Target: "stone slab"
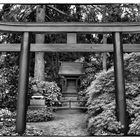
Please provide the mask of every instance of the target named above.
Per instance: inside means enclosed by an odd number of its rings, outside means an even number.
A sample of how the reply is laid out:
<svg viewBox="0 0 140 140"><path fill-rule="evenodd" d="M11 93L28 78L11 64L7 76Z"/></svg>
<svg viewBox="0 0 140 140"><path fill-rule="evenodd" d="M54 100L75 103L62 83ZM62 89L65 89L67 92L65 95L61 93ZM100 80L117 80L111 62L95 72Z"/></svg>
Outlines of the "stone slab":
<svg viewBox="0 0 140 140"><path fill-rule="evenodd" d="M30 102L30 106L33 106L31 105L36 106L45 106L45 99L31 99Z"/></svg>

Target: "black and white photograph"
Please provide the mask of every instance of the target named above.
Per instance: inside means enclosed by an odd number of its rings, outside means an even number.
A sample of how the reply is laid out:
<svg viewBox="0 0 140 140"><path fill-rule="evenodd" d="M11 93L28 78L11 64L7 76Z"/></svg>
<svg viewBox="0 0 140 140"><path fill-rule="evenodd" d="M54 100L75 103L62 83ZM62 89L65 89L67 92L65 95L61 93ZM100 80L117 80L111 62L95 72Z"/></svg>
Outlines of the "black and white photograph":
<svg viewBox="0 0 140 140"><path fill-rule="evenodd" d="M135 137L140 137L140 3L135 2L127 3L101 3L50 3L12 3L0 3L0 137L85 137Z"/></svg>

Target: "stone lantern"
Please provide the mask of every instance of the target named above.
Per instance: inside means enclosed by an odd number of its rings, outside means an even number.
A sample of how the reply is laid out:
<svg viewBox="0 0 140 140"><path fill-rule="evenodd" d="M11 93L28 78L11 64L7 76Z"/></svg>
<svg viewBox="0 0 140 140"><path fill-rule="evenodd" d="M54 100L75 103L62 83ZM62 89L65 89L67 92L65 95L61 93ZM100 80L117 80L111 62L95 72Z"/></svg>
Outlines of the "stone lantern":
<svg viewBox="0 0 140 140"><path fill-rule="evenodd" d="M80 85L80 76L84 74L83 64L79 62L61 62L60 68L59 71L58 75L59 74L61 76L62 80L62 96L65 97L77 97L78 88Z"/></svg>

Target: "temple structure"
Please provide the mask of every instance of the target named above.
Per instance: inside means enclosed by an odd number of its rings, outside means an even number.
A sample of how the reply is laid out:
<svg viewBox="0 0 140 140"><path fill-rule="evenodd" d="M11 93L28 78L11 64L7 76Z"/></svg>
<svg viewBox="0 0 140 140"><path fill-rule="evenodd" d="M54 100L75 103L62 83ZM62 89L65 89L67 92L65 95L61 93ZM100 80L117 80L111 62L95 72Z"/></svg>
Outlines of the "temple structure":
<svg viewBox="0 0 140 140"><path fill-rule="evenodd" d="M77 96L78 88L80 85L80 76L84 74L83 64L78 62L62 62L60 66L59 73L57 74L61 75L62 79L62 91L63 97L70 97Z"/></svg>

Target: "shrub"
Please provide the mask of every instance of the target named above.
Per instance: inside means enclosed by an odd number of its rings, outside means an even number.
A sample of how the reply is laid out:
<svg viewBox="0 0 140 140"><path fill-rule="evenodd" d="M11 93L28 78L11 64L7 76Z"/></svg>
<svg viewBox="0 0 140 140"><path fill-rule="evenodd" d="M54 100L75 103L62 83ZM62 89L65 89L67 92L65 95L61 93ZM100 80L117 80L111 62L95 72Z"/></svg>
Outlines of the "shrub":
<svg viewBox="0 0 140 140"><path fill-rule="evenodd" d="M16 121L16 112L12 112L7 109L1 109L0 112L0 122L3 122L3 125L1 129L0 127L0 136L17 136L20 134L16 133L15 125ZM54 117L49 109L43 109L39 110L28 110L27 113L27 122L35 122L48 121L53 119L53 117ZM36 129L33 127L29 127L27 123L27 125L26 130L24 134L22 135L25 136L39 136L43 135L43 131L41 130Z"/></svg>
<svg viewBox="0 0 140 140"><path fill-rule="evenodd" d="M15 125L14 125L10 127L3 126L3 127L0 132L0 136L20 136L18 133L16 133ZM27 127L24 134L22 136L42 136L43 134L43 130L35 129L37 128L27 126Z"/></svg>
<svg viewBox="0 0 140 140"><path fill-rule="evenodd" d="M17 102L17 97L18 91L17 86L18 88L19 69L18 62L19 61L19 57L18 53L8 53L6 54L4 59L2 58L0 58L0 97L1 103L0 107L3 108L7 108L12 111L16 110ZM29 105L29 101L31 96L32 95L28 94L28 101L27 101Z"/></svg>
<svg viewBox="0 0 140 140"><path fill-rule="evenodd" d="M86 95L88 98L88 104L87 102L88 108L89 117L88 120L88 128L89 132L93 135L122 135L122 130L123 126L116 120L115 107L115 97L114 76L114 69L112 68L107 71L107 72L103 71L96 75L96 78L87 89L86 91ZM140 53L133 53L129 54L126 54L124 60L124 64L125 72L124 74L125 78L125 82L127 110L129 118L130 118L129 123L130 123L129 128L128 135L139 135L140 125L139 126L140 119L139 115L140 115L139 111L140 107L140 100L139 102L140 97L139 93L140 89L140 60Z"/></svg>
<svg viewBox="0 0 140 140"><path fill-rule="evenodd" d="M87 99L89 98L87 98L85 90L82 90L78 92L78 99L83 102L79 102L79 105L83 107L85 107L87 102Z"/></svg>
<svg viewBox="0 0 140 140"><path fill-rule="evenodd" d="M18 53L6 53L5 58L0 58L0 106L1 108L5 108L5 107L11 110L11 111L15 111L16 110L17 102L17 97L18 91L17 86L18 88L19 69L19 57ZM59 97L61 96L60 89L55 82L39 81L35 81L35 79L31 78L30 77L29 87L28 98L27 102L29 106L30 99L34 92L32 89L32 85L35 84L39 85L38 86L38 89L41 93L45 95L46 99L48 100L47 105L49 101L51 103L49 104L54 104L54 102L58 103Z"/></svg>
<svg viewBox="0 0 140 140"><path fill-rule="evenodd" d="M52 113L49 109L38 109L36 110L28 110L27 113L27 122L43 122L52 120L54 117Z"/></svg>
<svg viewBox="0 0 140 140"><path fill-rule="evenodd" d="M2 124L7 127L9 127L13 125L15 125L16 117L16 113L14 112L12 112L7 109L1 109L0 112L0 121L4 123Z"/></svg>
<svg viewBox="0 0 140 140"><path fill-rule="evenodd" d="M83 102L80 102L80 106L85 106L87 101L86 93L85 91L86 89L90 84L94 79L95 81L95 74L100 71L102 67L101 64L101 58L100 60L97 56L97 58L92 58L92 61L88 62L84 62L84 66L83 64L85 70L85 74L81 77L81 81L80 90L78 93L78 99L81 101Z"/></svg>
<svg viewBox="0 0 140 140"><path fill-rule="evenodd" d="M39 109L31 109L33 110L29 109L28 108L27 113L26 120L28 122L43 122L52 120L54 117L52 113L51 109L46 108L43 108ZM8 127L11 126L15 125L16 119L16 112L12 112L7 109L1 109L0 112L0 121L3 122L4 126Z"/></svg>
<svg viewBox="0 0 140 140"><path fill-rule="evenodd" d="M12 68L11 66L8 68L1 68L0 71L0 89L1 103L2 101L1 106L2 108L6 107L10 109L11 109L11 110L16 108L16 104L17 90L18 76L18 72L19 70L17 66L13 66Z"/></svg>
<svg viewBox="0 0 140 140"><path fill-rule="evenodd" d="M55 82L42 81L34 79L35 78L31 78L30 81L30 87L31 87L29 92L30 94L37 93L38 93L44 96L46 101L46 105L49 106L60 104L59 100L62 95L60 91L60 89Z"/></svg>
<svg viewBox="0 0 140 140"><path fill-rule="evenodd" d="M0 94L1 104L1 108L5 108L5 107L11 110L12 111L16 110L17 102L17 98L18 90L17 92L18 83L18 79L19 67L17 66L11 66L7 68L1 68L0 71ZM35 80L32 78L30 78L29 83L28 98L27 103L29 106L30 99L32 95L33 95L35 91L34 92L33 86L37 86L37 91L41 93L41 94L45 96L47 103L47 105L53 104L57 104L59 103L59 99L61 96L60 89L55 82L39 81Z"/></svg>
<svg viewBox="0 0 140 140"><path fill-rule="evenodd" d="M91 112L88 122L88 132L89 130L90 134L95 135L123 135L122 131L123 127L122 126L117 120L115 115L114 108L113 101L113 103L107 104L109 105L105 107L108 107L108 108L106 108L97 115L95 115L95 112L90 110L91 111L90 114ZM111 109L107 109L109 108L110 108ZM97 109L96 112L97 114Z"/></svg>
<svg viewBox="0 0 140 140"><path fill-rule="evenodd" d="M97 59L95 57L94 61L88 62L89 63L85 62L83 66L84 66L85 72L85 74L82 78L81 85L80 86L81 90L82 90L88 87L90 84L95 78L96 77L94 77L96 73L100 71L102 67L101 64L101 62Z"/></svg>

